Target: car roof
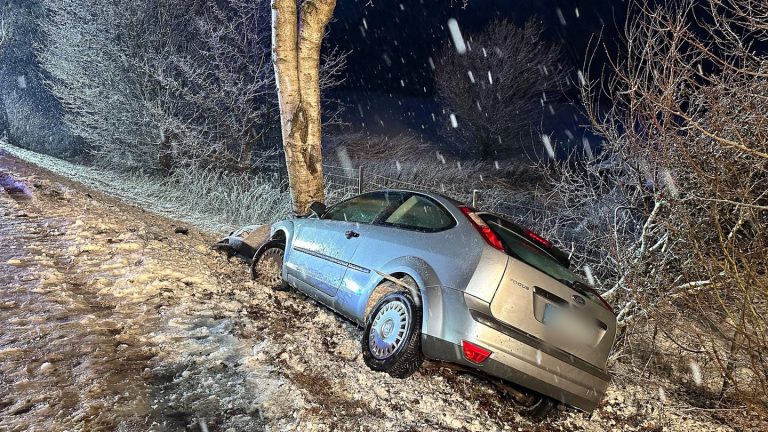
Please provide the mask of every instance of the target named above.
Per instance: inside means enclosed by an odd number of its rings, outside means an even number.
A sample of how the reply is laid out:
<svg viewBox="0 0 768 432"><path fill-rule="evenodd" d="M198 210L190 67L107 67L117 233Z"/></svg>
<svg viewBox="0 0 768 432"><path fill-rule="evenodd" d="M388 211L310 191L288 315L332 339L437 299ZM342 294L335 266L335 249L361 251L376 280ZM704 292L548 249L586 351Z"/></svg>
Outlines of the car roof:
<svg viewBox="0 0 768 432"><path fill-rule="evenodd" d="M412 189L388 188L383 189L379 189L365 192L365 193L376 192L393 192L410 193L414 193L424 195L438 200L444 203L448 203L458 207L466 205L466 204L460 201L442 194L435 192L426 190Z"/></svg>

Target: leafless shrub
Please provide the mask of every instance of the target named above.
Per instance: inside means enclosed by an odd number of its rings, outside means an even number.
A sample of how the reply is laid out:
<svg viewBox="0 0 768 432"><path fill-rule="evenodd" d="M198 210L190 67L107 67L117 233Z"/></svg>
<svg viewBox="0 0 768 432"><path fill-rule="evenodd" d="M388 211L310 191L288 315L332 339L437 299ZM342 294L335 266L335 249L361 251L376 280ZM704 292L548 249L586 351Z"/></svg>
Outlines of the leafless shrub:
<svg viewBox="0 0 768 432"><path fill-rule="evenodd" d="M713 0L676 2L672 4L634 3L626 29L626 53L614 59L602 79L583 88L593 128L607 140L600 157L557 166L549 172L553 190L549 199L564 210L547 222L553 231L578 233L583 245L577 260L593 265L598 285L619 310L618 319L625 328L640 320L650 319L671 345L682 347L691 358L704 357L719 372L719 380L708 377L710 392L716 388L722 397L739 396L743 401L763 402L768 385L768 338L766 334L766 301L768 297L768 243L768 121L767 112L768 68L768 4L760 1ZM610 107L600 107L600 90L613 101ZM604 251L596 256L588 254L591 248Z"/></svg>
<svg viewBox="0 0 768 432"><path fill-rule="evenodd" d="M541 39L542 27L537 21L529 21L521 28L506 20L495 20L481 33L471 36L471 49L460 55L452 45L445 45L436 64L435 78L440 99L456 118L456 125L446 125L447 133L475 152L481 159L521 157L524 145L531 142L532 127L541 120L542 106L541 100L554 99L560 94L565 83L566 70L558 63L560 48Z"/></svg>

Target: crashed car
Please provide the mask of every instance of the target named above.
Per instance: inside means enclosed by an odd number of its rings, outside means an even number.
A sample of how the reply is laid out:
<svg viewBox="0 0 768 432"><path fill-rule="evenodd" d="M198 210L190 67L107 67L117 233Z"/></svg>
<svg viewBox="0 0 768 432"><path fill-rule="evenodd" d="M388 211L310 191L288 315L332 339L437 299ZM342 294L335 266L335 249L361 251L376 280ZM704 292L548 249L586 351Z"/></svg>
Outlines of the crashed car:
<svg viewBox="0 0 768 432"><path fill-rule="evenodd" d="M590 412L603 398L610 379L605 367L616 333L616 319L612 308L582 278L569 269L569 257L539 235L499 215L474 209L440 194L407 190L384 190L360 194L328 208L314 202L309 216L281 221L270 226L265 241L253 252L252 273L259 281L275 289L296 288L364 327L362 349L364 361L371 369L404 379L419 369L424 358L454 364L504 382L516 384L541 395Z"/></svg>

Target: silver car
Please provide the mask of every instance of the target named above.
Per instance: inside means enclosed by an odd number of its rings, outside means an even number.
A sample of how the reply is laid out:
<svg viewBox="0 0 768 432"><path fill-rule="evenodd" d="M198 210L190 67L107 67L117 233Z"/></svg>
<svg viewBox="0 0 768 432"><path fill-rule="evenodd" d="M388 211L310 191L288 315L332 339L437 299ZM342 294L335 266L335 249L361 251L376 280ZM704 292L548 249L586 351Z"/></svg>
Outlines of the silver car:
<svg viewBox="0 0 768 432"><path fill-rule="evenodd" d="M326 209L324 205L314 202L310 216L277 222L271 226L269 240L258 248L251 263L256 278L275 288L294 287L364 327L362 350L365 363L372 369L405 379L419 369L424 358L454 363L497 379L515 384L583 410L593 410L603 397L610 379L604 368L616 334L616 321L613 310L582 278L569 270L569 257L544 238L496 214L479 211L439 194L404 190L384 190L361 194Z"/></svg>

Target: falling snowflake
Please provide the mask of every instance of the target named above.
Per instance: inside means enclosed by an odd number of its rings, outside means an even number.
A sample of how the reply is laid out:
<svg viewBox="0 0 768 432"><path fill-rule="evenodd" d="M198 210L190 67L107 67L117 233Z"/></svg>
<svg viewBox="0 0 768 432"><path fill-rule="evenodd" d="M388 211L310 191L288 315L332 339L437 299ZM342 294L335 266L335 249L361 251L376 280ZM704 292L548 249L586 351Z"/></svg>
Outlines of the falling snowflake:
<svg viewBox="0 0 768 432"><path fill-rule="evenodd" d="M338 159L342 167L346 170L354 170L354 168L346 147L347 146L341 146L337 147L336 151Z"/></svg>
<svg viewBox="0 0 768 432"><path fill-rule="evenodd" d="M468 76L470 80L470 82L474 84L475 83L475 79L473 74L472 71L468 71Z"/></svg>
<svg viewBox="0 0 768 432"><path fill-rule="evenodd" d="M691 360L689 364L689 367L691 371L692 378L694 382L697 386L700 386L702 382L702 378L701 371L699 365L695 361Z"/></svg>
<svg viewBox="0 0 768 432"><path fill-rule="evenodd" d="M450 114L450 118L451 124L453 128L457 128L458 127L458 123L455 114L451 113L453 114Z"/></svg>
<svg viewBox="0 0 768 432"><path fill-rule="evenodd" d="M593 159L593 154L590 143L587 137L583 137L582 140L583 147L585 155L590 159Z"/></svg>
<svg viewBox="0 0 768 432"><path fill-rule="evenodd" d="M581 86L585 86L587 83L582 71L580 70L578 70L577 75L579 82Z"/></svg>
<svg viewBox="0 0 768 432"><path fill-rule="evenodd" d="M664 184L667 188L673 197L679 197L679 190L674 180L670 171L666 168L662 170L662 180Z"/></svg>
<svg viewBox="0 0 768 432"><path fill-rule="evenodd" d="M562 26L566 26L567 24L567 23L561 9L560 8L556 8L556 13L558 17L559 21Z"/></svg>
<svg viewBox="0 0 768 432"><path fill-rule="evenodd" d="M545 134L542 134L541 138L544 146L550 158L553 159L555 158L555 155L553 147L549 135Z"/></svg>
<svg viewBox="0 0 768 432"><path fill-rule="evenodd" d="M467 50L467 46L459 28L457 20L451 17L448 21L448 26L454 45L458 54L465 54Z"/></svg>
<svg viewBox="0 0 768 432"><path fill-rule="evenodd" d="M583 269L588 282L591 286L594 286L595 284L594 276L593 276L591 268L589 265L584 265Z"/></svg>
<svg viewBox="0 0 768 432"><path fill-rule="evenodd" d="M489 84L493 85L493 79L491 71L488 71L488 78Z"/></svg>

